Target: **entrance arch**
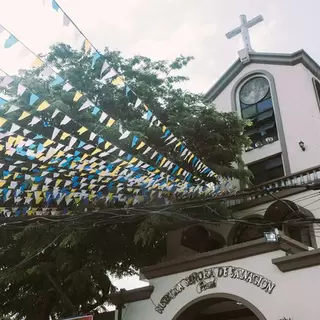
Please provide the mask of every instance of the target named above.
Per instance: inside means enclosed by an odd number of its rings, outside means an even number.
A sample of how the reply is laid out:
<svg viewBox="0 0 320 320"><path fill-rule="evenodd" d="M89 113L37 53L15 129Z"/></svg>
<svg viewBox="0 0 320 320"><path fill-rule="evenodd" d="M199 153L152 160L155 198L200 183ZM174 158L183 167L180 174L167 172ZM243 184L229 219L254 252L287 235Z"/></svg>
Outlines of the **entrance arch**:
<svg viewBox="0 0 320 320"><path fill-rule="evenodd" d="M261 320L266 320L262 313L253 305L248 301L238 296L224 293L214 293L212 294L204 295L190 302L179 311L172 320L208 320L212 319L223 320L236 319Z"/></svg>

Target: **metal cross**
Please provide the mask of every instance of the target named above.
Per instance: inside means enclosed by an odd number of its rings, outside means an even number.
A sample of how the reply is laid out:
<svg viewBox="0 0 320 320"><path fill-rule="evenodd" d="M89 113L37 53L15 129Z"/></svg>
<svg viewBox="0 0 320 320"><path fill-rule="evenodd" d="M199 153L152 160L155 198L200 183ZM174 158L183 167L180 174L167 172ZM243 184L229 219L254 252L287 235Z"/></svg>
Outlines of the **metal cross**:
<svg viewBox="0 0 320 320"><path fill-rule="evenodd" d="M237 35L241 33L244 45L249 51L253 51L250 40L249 32L248 28L252 27L262 21L263 21L263 19L262 15L258 15L258 16L249 21L247 21L247 19L246 15L241 15L240 17L241 25L233 30L227 33L226 36L229 40L230 39Z"/></svg>

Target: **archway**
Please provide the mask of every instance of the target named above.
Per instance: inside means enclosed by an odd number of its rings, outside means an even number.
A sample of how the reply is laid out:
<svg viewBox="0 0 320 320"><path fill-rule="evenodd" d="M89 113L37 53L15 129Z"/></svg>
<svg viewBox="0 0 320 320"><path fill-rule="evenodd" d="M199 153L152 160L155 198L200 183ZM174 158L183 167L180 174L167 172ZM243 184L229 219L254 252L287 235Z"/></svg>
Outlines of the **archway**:
<svg viewBox="0 0 320 320"><path fill-rule="evenodd" d="M209 320L213 319L218 320L254 320L267 320L263 315L256 307L246 300L240 297L234 295L222 293L216 293L200 297L192 301L181 309L173 319L174 320Z"/></svg>
<svg viewBox="0 0 320 320"><path fill-rule="evenodd" d="M181 238L181 245L200 253L214 250L219 249L225 246L226 242L222 235L201 225L195 225L187 228L183 231Z"/></svg>
<svg viewBox="0 0 320 320"><path fill-rule="evenodd" d="M254 240L259 239L263 237L264 232L270 231L270 228L265 226L264 223L263 216L259 215L250 215L252 216L247 216L243 218L245 221L249 221L249 223L242 222L238 222L234 224L234 225L230 231L228 237L228 245L232 245L241 243Z"/></svg>

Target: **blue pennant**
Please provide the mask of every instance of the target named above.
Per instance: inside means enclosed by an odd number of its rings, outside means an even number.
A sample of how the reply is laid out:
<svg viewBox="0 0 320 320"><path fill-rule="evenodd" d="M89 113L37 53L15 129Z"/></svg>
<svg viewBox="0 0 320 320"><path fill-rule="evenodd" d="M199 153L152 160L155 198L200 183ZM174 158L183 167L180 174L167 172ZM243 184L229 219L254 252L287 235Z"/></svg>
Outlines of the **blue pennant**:
<svg viewBox="0 0 320 320"><path fill-rule="evenodd" d="M180 166L176 165L171 174L173 175L174 174L178 171L179 167Z"/></svg>
<svg viewBox="0 0 320 320"><path fill-rule="evenodd" d="M160 153L157 158L156 162L158 165L158 161L159 163L160 161L163 157L162 153L161 155Z"/></svg>
<svg viewBox="0 0 320 320"><path fill-rule="evenodd" d="M96 106L94 106L92 113L93 115L97 115L99 112L100 110L101 109Z"/></svg>
<svg viewBox="0 0 320 320"><path fill-rule="evenodd" d="M58 12L59 10L59 6L55 0L52 0L52 8L56 11Z"/></svg>
<svg viewBox="0 0 320 320"><path fill-rule="evenodd" d="M98 144L100 144L105 141L104 140L102 137L98 137Z"/></svg>
<svg viewBox="0 0 320 320"><path fill-rule="evenodd" d="M50 86L53 87L61 84L65 81L61 76L57 75L55 79L50 83Z"/></svg>
<svg viewBox="0 0 320 320"><path fill-rule="evenodd" d="M96 62L101 56L99 52L95 52L93 55L92 60L92 68L93 68Z"/></svg>
<svg viewBox="0 0 320 320"><path fill-rule="evenodd" d="M19 41L11 34L10 34L9 38L5 41L4 48L9 48L11 47Z"/></svg>
<svg viewBox="0 0 320 320"><path fill-rule="evenodd" d="M137 143L139 140L140 139L136 136L134 136L132 141L132 145L130 146L134 147Z"/></svg>
<svg viewBox="0 0 320 320"><path fill-rule="evenodd" d="M168 129L167 129L164 134L161 138L167 138L171 131Z"/></svg>
<svg viewBox="0 0 320 320"><path fill-rule="evenodd" d="M33 105L39 98L40 97L32 93L30 97L29 104L30 106L34 106Z"/></svg>
<svg viewBox="0 0 320 320"><path fill-rule="evenodd" d="M125 94L127 98L128 96L130 91L132 90L130 88L126 83L125 88Z"/></svg>
<svg viewBox="0 0 320 320"><path fill-rule="evenodd" d="M81 141L80 142L77 148L80 148L84 146L85 144L85 142Z"/></svg>

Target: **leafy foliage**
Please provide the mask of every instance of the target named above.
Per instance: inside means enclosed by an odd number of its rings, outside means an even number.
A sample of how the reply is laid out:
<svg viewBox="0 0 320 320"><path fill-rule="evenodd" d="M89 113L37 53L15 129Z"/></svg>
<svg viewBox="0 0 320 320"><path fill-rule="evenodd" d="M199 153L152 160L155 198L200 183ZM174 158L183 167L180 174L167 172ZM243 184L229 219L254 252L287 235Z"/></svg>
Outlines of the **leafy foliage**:
<svg viewBox="0 0 320 320"><path fill-rule="evenodd" d="M115 274L121 276L131 274L133 269L159 261L165 254L165 231L167 226L178 221L169 217L157 216L150 213L146 220L136 219L125 221L117 219L117 215L126 215L126 211L120 212L111 220L102 215L89 216L83 215L78 221L18 224L17 227L0 226L0 315L14 315L19 319L48 319L49 315L55 318L73 314L90 312L105 302L109 293L115 290L108 274ZM235 170L233 163L241 164L240 155L248 140L242 135L244 123L231 113L220 113L211 105L204 107L201 95L183 91L178 85L188 79L178 74L193 58L180 56L173 61L154 61L146 57L123 58L119 52L105 49L105 57L109 64L124 75L129 85L168 127L174 128L175 134L185 140L188 147L210 167L223 176L247 178L248 174L240 166ZM78 90L87 93L89 98L113 118L120 119L125 127L146 140L148 144L178 163L182 164L181 159L171 148L165 145L159 128L155 126L150 127L132 107L134 102L131 97L126 97L121 89L100 82L101 58L92 69L90 56L83 56L83 51L76 51L63 43L54 46L46 57L47 61L61 71L61 76L69 81ZM61 86L52 88L41 76L41 69L21 70L16 80L33 90L47 99L53 107L42 112L50 123L58 126L64 115L59 114L52 120L52 110L57 107L71 117L124 149L130 148L130 143L124 140L118 141L115 129L101 125L88 109L81 113L77 112L79 106L73 100L74 92L63 92ZM17 97L12 101L25 110L34 112L28 104L30 93L24 93L21 97ZM184 167L193 173L194 168L189 164L183 163ZM14 95L16 88L6 90L7 94ZM29 119L20 121L22 126L27 126ZM13 112L7 115L15 120L17 115Z"/></svg>

